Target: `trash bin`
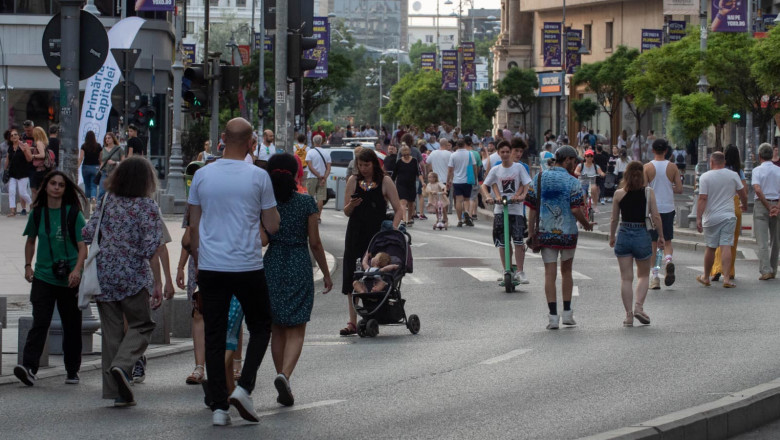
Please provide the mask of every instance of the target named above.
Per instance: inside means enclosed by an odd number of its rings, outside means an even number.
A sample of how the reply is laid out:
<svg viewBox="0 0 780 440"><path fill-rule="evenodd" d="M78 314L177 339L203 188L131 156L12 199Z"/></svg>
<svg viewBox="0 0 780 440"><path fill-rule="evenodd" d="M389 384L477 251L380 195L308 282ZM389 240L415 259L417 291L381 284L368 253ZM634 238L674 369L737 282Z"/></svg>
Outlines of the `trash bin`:
<svg viewBox="0 0 780 440"><path fill-rule="evenodd" d="M193 161L187 165L184 175L185 185L185 191L188 198L189 192L193 177L194 173L203 166L206 164L201 161Z"/></svg>

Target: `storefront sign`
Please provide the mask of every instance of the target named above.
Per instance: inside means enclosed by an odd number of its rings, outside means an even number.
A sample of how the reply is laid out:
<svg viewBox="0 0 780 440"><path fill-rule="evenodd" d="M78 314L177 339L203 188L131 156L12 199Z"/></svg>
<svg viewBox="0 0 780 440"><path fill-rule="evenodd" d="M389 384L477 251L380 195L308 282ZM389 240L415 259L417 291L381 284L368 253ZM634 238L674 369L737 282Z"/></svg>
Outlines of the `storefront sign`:
<svg viewBox="0 0 780 440"><path fill-rule="evenodd" d="M458 54L457 50L442 50L442 90L458 90Z"/></svg>
<svg viewBox="0 0 780 440"><path fill-rule="evenodd" d="M471 83L476 81L475 49L475 42L462 42L462 78L464 82Z"/></svg>
<svg viewBox="0 0 780 440"><path fill-rule="evenodd" d="M748 28L747 11L747 0L709 0L711 3L711 15L712 19L711 30L715 32L747 32Z"/></svg>
<svg viewBox="0 0 780 440"><path fill-rule="evenodd" d="M563 75L558 72L552 72L550 73L538 73L538 80L539 85L538 94L539 97L556 97L562 95L563 83Z"/></svg>
<svg viewBox="0 0 780 440"><path fill-rule="evenodd" d="M581 65L581 55L578 53L582 43L582 30L578 30L567 28L566 36L567 34L566 63L566 73L573 74L577 68Z"/></svg>
<svg viewBox="0 0 780 440"><path fill-rule="evenodd" d="M327 17L313 17L313 32L312 37L317 39L317 47L306 51L304 57L308 59L317 60L317 64L316 68L305 72L304 76L308 78L326 78L328 75L328 56L330 41L330 25Z"/></svg>
<svg viewBox="0 0 780 440"><path fill-rule="evenodd" d="M431 71L436 70L436 53L421 53L421 71Z"/></svg>
<svg viewBox="0 0 780 440"><path fill-rule="evenodd" d="M662 37L663 31L659 29L641 29L641 53L661 46L663 41Z"/></svg>
<svg viewBox="0 0 780 440"><path fill-rule="evenodd" d="M267 52L273 52L274 48L274 35L266 35L263 48ZM261 33L255 33L255 38L254 47L256 51L260 48Z"/></svg>
<svg viewBox="0 0 780 440"><path fill-rule="evenodd" d="M543 51L543 67L561 67L561 23L555 22L544 22L542 31Z"/></svg>
<svg viewBox="0 0 780 440"><path fill-rule="evenodd" d="M669 42L675 42L681 40L686 34L686 21L670 21L668 25Z"/></svg>

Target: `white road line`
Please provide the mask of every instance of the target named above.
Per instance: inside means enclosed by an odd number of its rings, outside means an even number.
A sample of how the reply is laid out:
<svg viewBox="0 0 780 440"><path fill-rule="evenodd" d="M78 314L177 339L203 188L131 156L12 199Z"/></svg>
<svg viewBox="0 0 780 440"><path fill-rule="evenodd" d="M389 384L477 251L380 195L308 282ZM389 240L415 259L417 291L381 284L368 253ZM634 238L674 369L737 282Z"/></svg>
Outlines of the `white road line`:
<svg viewBox="0 0 780 440"><path fill-rule="evenodd" d="M593 279L577 271L572 270L572 277L573 279L586 280L590 280Z"/></svg>
<svg viewBox="0 0 780 440"><path fill-rule="evenodd" d="M484 246L493 248L495 247L493 243L492 242L488 243L488 242L474 240L461 237L443 234L440 234L441 237L444 237L463 241Z"/></svg>
<svg viewBox="0 0 780 440"><path fill-rule="evenodd" d="M410 274L406 274L403 279L403 283L406 284L418 285L423 284L422 280L416 276Z"/></svg>
<svg viewBox="0 0 780 440"><path fill-rule="evenodd" d="M513 358L527 353L533 350L529 349L518 349L509 352L500 356L488 359L480 363L482 365L490 365L502 362Z"/></svg>
<svg viewBox="0 0 780 440"><path fill-rule="evenodd" d="M572 296L580 296L579 289L577 285L573 286Z"/></svg>
<svg viewBox="0 0 780 440"><path fill-rule="evenodd" d="M327 346L348 345L354 343L354 341L312 341L310 342L304 342L303 346Z"/></svg>
<svg viewBox="0 0 780 440"><path fill-rule="evenodd" d="M296 405L292 407L282 408L277 409L258 413L258 417L264 417L284 413L303 410L313 408L332 405L340 403L345 402L345 400L327 400L323 401L316 402L300 405Z"/></svg>
<svg viewBox="0 0 780 440"><path fill-rule="evenodd" d="M690 269L699 274L703 273L703 266L687 266L688 269Z"/></svg>
<svg viewBox="0 0 780 440"><path fill-rule="evenodd" d="M492 269L484 267L462 267L461 269L468 274L474 278L480 281L485 282L495 282L501 275L500 273Z"/></svg>
<svg viewBox="0 0 780 440"><path fill-rule="evenodd" d="M757 254L751 249L739 249L742 254L744 259L747 260L758 260Z"/></svg>

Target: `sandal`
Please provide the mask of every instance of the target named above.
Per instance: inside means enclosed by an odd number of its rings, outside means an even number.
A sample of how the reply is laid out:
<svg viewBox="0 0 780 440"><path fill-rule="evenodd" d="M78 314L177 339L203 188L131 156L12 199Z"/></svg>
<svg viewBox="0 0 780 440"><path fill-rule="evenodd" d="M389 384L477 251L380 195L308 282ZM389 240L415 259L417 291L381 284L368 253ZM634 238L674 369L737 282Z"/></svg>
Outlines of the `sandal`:
<svg viewBox="0 0 780 440"><path fill-rule="evenodd" d="M649 325L650 323L650 319L648 315L644 311L641 307L637 307L635 306L634 312L634 316L638 321L644 325Z"/></svg>
<svg viewBox="0 0 780 440"><path fill-rule="evenodd" d="M204 380L204 365L196 365L196 366L192 373L188 376L186 380L186 384L190 385L194 385L201 384Z"/></svg>
<svg viewBox="0 0 780 440"><path fill-rule="evenodd" d="M709 281L708 277L707 277L703 275L700 275L696 277L696 279L698 282L706 287L710 287L711 285L710 281Z"/></svg>
<svg viewBox="0 0 780 440"><path fill-rule="evenodd" d="M720 280L721 274L722 273L717 273L713 275L712 274L711 281L715 282Z"/></svg>
<svg viewBox="0 0 780 440"><path fill-rule="evenodd" d="M725 288L735 288L736 286L736 284L730 281L724 281L723 286Z"/></svg>
<svg viewBox="0 0 780 440"><path fill-rule="evenodd" d="M357 329L354 323L348 322L347 326L344 328L340 330L339 334L342 336L351 336L357 334Z"/></svg>
<svg viewBox="0 0 780 440"><path fill-rule="evenodd" d="M242 370L241 363L244 359L234 359L233 362L234 363L233 374L234 380L237 381L241 378L241 372ZM236 361L240 367L236 368L236 366Z"/></svg>

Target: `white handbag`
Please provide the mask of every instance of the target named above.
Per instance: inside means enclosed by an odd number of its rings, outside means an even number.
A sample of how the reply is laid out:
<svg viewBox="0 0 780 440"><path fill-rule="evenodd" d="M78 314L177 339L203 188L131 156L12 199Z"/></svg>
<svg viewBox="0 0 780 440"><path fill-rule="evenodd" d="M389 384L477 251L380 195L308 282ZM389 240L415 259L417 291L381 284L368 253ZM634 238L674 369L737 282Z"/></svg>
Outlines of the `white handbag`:
<svg viewBox="0 0 780 440"><path fill-rule="evenodd" d="M107 198L107 193L102 200L98 222L93 235L92 245L90 245L82 274L78 295L78 307L83 310L87 308L94 297L100 295L101 291L98 278L97 262L96 260L100 251L99 242L99 237L100 227Z"/></svg>

